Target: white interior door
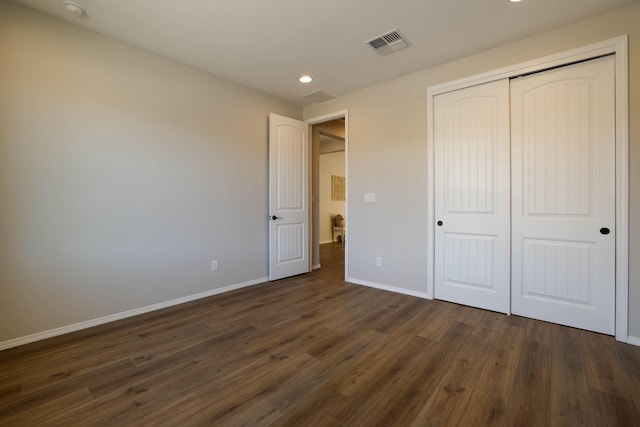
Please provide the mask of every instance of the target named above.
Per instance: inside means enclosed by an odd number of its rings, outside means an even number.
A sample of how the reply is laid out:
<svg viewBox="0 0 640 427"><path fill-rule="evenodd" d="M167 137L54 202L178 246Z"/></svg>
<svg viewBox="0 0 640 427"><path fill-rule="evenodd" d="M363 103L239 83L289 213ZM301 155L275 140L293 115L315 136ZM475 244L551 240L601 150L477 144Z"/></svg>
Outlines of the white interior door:
<svg viewBox="0 0 640 427"><path fill-rule="evenodd" d="M269 224L269 280L275 280L308 272L310 267L309 254L310 246L308 242L309 236L309 158L308 154L309 140L309 127L307 123L270 113L269 118Z"/></svg>
<svg viewBox="0 0 640 427"><path fill-rule="evenodd" d="M513 190L512 241L512 313L608 334L614 334L615 300L615 116L614 59L609 56L516 79L511 83L512 125L512 186Z"/></svg>
<svg viewBox="0 0 640 427"><path fill-rule="evenodd" d="M434 98L435 166L435 298L509 314L510 270L510 249L509 104L509 81L506 79L438 95Z"/></svg>

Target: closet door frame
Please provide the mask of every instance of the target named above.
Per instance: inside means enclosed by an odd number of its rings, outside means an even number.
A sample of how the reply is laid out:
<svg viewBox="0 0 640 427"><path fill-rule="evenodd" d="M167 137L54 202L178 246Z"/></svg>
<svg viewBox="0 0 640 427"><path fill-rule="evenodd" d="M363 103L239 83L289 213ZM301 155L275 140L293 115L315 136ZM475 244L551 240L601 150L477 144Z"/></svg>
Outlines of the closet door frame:
<svg viewBox="0 0 640 427"><path fill-rule="evenodd" d="M628 242L629 230L628 226L629 192L628 87L628 36L624 35L597 43L562 52L480 74L441 84L428 87L426 91L427 97L427 189L427 222L428 226L427 247L427 285L426 296L430 299L434 298L435 201L434 150L434 99L436 95L467 87L545 70L614 53L615 67L615 101L616 109L615 118L616 138L615 142L616 172L616 216L615 237L616 241L615 328L615 336L618 341L629 342L628 329Z"/></svg>

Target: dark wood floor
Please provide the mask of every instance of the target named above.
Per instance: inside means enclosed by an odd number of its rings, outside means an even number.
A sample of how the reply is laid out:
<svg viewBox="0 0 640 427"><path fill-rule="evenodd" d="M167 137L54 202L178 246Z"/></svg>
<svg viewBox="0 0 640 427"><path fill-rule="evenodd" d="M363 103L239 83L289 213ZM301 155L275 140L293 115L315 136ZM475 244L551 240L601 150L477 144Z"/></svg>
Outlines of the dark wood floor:
<svg viewBox="0 0 640 427"><path fill-rule="evenodd" d="M306 275L248 288L56 338L0 352L0 425L180 425L377 426L480 425L531 426L559 425L628 426L640 425L640 348L619 343L610 337L514 316L507 316L439 301L429 301L344 283L342 263L344 247L338 243L322 246L322 270Z"/></svg>

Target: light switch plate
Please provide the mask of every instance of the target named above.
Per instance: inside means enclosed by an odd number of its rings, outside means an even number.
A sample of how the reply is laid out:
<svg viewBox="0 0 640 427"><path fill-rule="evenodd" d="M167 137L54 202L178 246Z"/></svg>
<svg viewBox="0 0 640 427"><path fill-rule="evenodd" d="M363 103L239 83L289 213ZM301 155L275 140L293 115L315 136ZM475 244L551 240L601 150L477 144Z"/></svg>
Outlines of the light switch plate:
<svg viewBox="0 0 640 427"><path fill-rule="evenodd" d="M376 201L376 193L364 193L364 202L367 203L375 203Z"/></svg>

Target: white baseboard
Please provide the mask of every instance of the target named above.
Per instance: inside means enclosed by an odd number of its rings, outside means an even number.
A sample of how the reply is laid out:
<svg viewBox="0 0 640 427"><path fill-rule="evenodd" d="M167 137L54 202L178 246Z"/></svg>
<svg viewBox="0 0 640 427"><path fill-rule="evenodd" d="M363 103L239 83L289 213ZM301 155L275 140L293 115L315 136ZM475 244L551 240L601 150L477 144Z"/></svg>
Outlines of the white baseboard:
<svg viewBox="0 0 640 427"><path fill-rule="evenodd" d="M319 263L315 265L313 265L312 270L316 270L321 268L321 264Z"/></svg>
<svg viewBox="0 0 640 427"><path fill-rule="evenodd" d="M640 338L631 336L628 336L627 341L627 343L632 345L639 346L640 346Z"/></svg>
<svg viewBox="0 0 640 427"><path fill-rule="evenodd" d="M337 242L330 241L326 240L328 241L322 241L318 243L321 244L326 244L331 243L335 243Z"/></svg>
<svg viewBox="0 0 640 427"><path fill-rule="evenodd" d="M376 283L348 277L346 281L350 283L361 285L374 288L392 292L421 298L426 299L431 299L426 292L421 292L413 291L402 288L386 285Z"/></svg>
<svg viewBox="0 0 640 427"><path fill-rule="evenodd" d="M196 300L239 289L263 283L268 281L268 277L266 277L231 285L221 288L214 289L200 293L171 300L110 315L37 333L22 337L0 342L0 351L11 348L65 334L111 322L158 310Z"/></svg>
<svg viewBox="0 0 640 427"><path fill-rule="evenodd" d="M347 282L392 292L413 296L425 299L431 299L426 292L418 292L396 287L385 285L353 278L348 277L345 282ZM631 345L640 346L640 338L632 336L628 336L626 342Z"/></svg>

